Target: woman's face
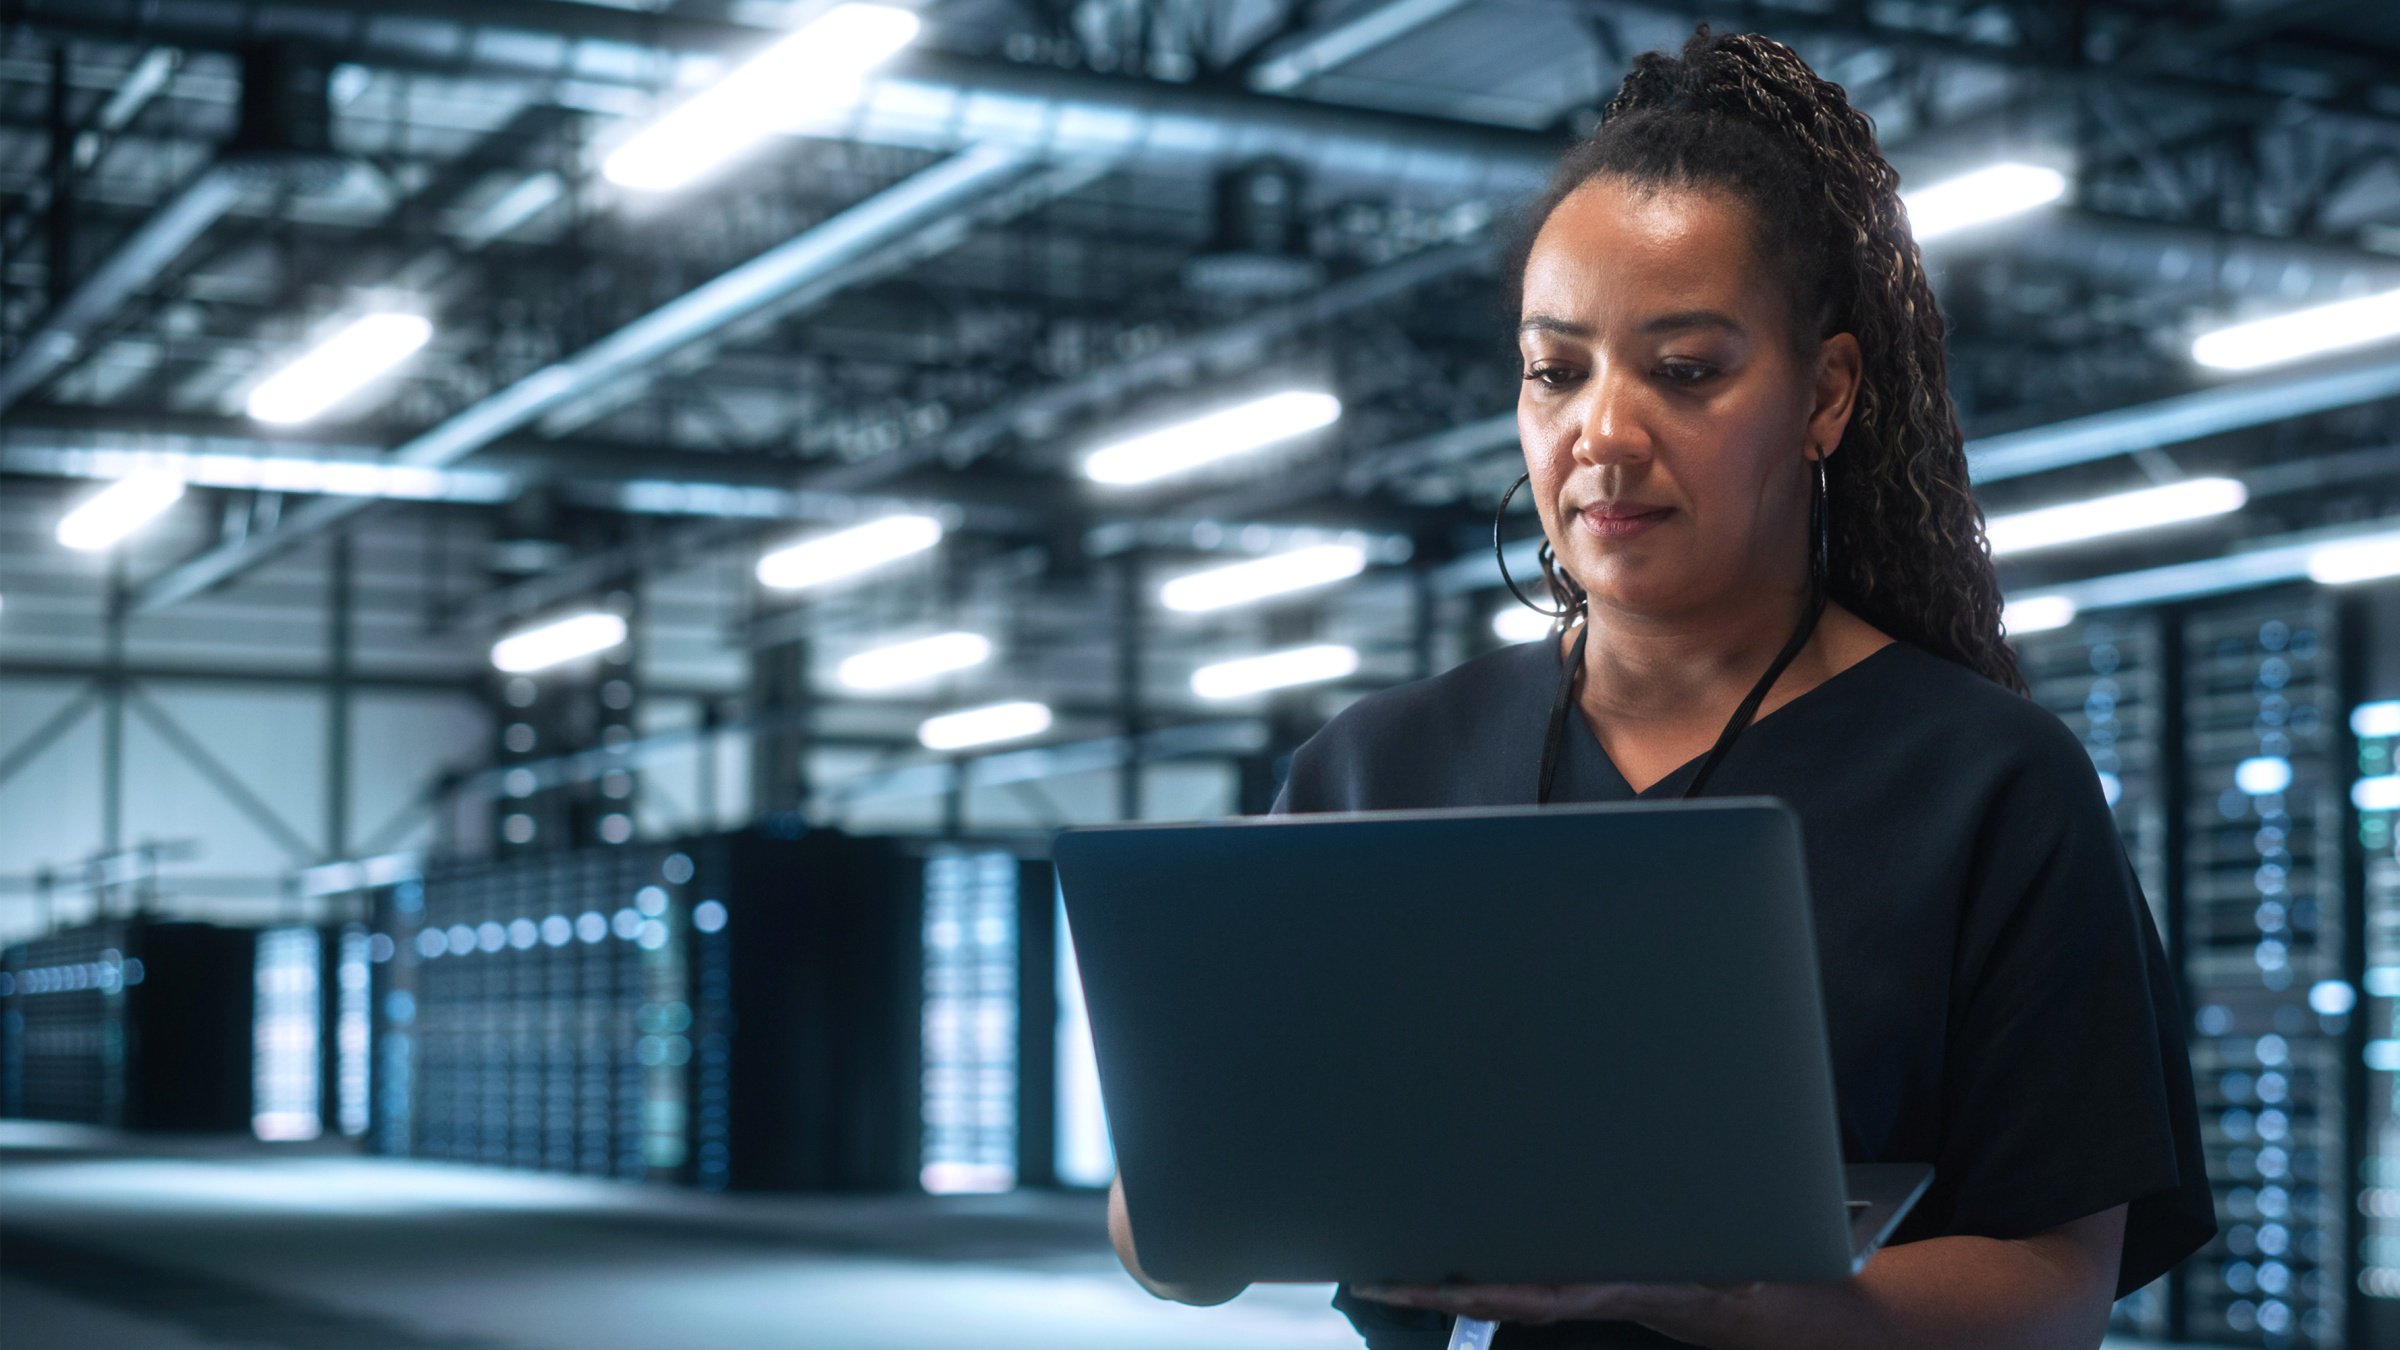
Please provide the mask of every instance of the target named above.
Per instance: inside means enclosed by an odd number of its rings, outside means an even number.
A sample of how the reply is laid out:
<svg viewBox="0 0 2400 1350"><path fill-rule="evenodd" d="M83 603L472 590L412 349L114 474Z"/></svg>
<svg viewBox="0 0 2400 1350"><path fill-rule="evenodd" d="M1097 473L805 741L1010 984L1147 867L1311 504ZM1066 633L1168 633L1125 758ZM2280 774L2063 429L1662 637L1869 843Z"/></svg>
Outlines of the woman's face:
<svg viewBox="0 0 2400 1350"><path fill-rule="evenodd" d="M1560 563L1600 605L1657 617L1719 605L1765 585L1786 587L1804 582L1811 447L1838 445L1858 381L1858 347L1848 333L1825 340L1812 362L1795 360L1789 338L1788 302L1778 281L1754 255L1747 210L1732 197L1701 190L1637 190L1620 179L1600 178L1581 186L1554 210L1537 236L1524 276L1518 425L1534 498Z"/></svg>

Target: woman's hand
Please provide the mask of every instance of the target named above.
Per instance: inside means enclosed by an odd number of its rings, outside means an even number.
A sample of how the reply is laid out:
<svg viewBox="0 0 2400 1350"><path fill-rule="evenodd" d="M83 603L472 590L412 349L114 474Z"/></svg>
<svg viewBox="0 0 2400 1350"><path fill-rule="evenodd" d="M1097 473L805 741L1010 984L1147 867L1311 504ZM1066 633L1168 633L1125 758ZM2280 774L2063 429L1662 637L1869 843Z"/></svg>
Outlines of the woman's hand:
<svg viewBox="0 0 2400 1350"><path fill-rule="evenodd" d="M1672 1336L1676 1329L1715 1323L1763 1286L1756 1284L1725 1286L1690 1284L1602 1283L1553 1285L1352 1285L1353 1291L1363 1297L1404 1306L1430 1308L1476 1319L1539 1324L1569 1320L1619 1320L1636 1322Z"/></svg>

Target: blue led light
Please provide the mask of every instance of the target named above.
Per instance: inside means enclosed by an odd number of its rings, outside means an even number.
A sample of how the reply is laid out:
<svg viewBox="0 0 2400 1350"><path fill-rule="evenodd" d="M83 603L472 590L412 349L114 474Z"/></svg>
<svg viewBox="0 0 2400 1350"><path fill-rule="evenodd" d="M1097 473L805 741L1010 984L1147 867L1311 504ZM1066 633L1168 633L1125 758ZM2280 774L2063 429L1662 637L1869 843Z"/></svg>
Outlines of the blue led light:
<svg viewBox="0 0 2400 1350"><path fill-rule="evenodd" d="M2281 793L2291 785L2293 775L2290 761L2278 756L2258 756L2241 761L2236 767L2234 777L2237 788L2252 798Z"/></svg>
<svg viewBox="0 0 2400 1350"><path fill-rule="evenodd" d="M2400 700L2389 700L2358 705L2351 711L2350 724L2354 735L2360 739L2400 738Z"/></svg>
<svg viewBox="0 0 2400 1350"><path fill-rule="evenodd" d="M691 916L692 927L703 933L714 933L722 930L726 925L728 914L726 907L718 900L708 899L702 901L694 907Z"/></svg>
<svg viewBox="0 0 2400 1350"><path fill-rule="evenodd" d="M2331 1017L2347 1014L2356 1004L2356 992L2347 982L2337 979L2327 979L2312 985L2309 995L2310 1007L2321 1015Z"/></svg>

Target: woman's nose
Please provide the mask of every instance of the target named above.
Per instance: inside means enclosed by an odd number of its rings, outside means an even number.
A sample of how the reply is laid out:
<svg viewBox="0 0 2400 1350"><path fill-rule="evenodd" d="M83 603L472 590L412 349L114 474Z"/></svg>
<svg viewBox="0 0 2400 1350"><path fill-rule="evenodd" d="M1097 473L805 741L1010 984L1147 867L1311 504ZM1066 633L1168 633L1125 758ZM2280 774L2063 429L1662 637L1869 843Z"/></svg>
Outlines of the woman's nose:
<svg viewBox="0 0 2400 1350"><path fill-rule="evenodd" d="M1590 382L1580 413L1580 424L1573 453L1579 463L1598 465L1647 457L1650 448L1647 435L1637 414L1638 387L1617 366L1608 367Z"/></svg>

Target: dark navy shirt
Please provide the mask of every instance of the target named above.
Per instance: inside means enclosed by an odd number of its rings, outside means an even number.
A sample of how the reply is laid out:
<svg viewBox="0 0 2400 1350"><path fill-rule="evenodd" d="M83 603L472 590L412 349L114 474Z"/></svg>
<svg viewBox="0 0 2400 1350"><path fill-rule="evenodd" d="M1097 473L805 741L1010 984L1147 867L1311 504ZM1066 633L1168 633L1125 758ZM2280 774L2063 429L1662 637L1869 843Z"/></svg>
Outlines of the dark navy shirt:
<svg viewBox="0 0 2400 1350"><path fill-rule="evenodd" d="M2204 1244L2216 1231L2175 979L2089 758L2075 736L2046 709L1905 640L1889 644L1753 722L1719 763L1705 796L1779 796L1801 816L1846 1160L1931 1163L1935 1180L1893 1238L1896 1243L1942 1235L2025 1236L2128 1203L2118 1294L2146 1285ZM1532 804L1549 709L1564 661L1554 642L1502 648L1435 677L1364 697L1298 749L1275 811L1313 812ZM1679 797L1700 757L1635 794L1580 716L1571 718L1552 800L1600 802ZM1361 1299L1343 1285L1334 1300L1374 1350L1443 1350L1451 1318ZM1503 1324L1496 1347L1658 1347L1684 1344L1628 1322ZM1582 857L1560 865L1599 870L1608 860Z"/></svg>

